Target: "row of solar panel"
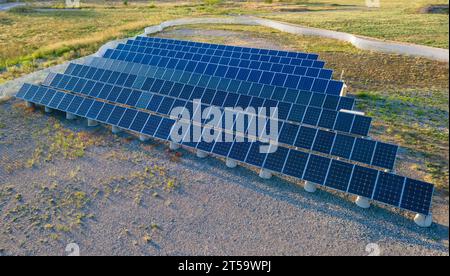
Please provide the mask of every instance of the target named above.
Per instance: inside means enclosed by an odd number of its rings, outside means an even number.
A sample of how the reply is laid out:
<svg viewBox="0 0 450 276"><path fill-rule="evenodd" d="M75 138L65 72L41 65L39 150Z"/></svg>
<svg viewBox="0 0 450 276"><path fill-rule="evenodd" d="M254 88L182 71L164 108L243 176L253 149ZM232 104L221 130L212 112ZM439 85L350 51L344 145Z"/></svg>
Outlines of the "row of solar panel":
<svg viewBox="0 0 450 276"><path fill-rule="evenodd" d="M354 98L337 96L328 94L318 93L285 88L266 85L222 78L163 68L115 60L95 57L90 62L88 66L124 73L117 78L123 78L128 74L137 75L137 78L146 77L150 77L192 85L212 89L269 99L291 103L295 103L303 105L311 105L326 109L338 110L343 109L352 110L355 102ZM99 76L102 71L98 72L87 72L88 68L82 67L80 73L82 76L96 74ZM69 67L66 73L70 74L73 69Z"/></svg>
<svg viewBox="0 0 450 276"><path fill-rule="evenodd" d="M427 183L380 171L291 149L280 147L273 153L260 153L259 148L260 142L239 142L202 142L196 143L188 142L183 145L236 160L256 167L263 168L334 189L369 198L382 203L427 215L429 214L434 186ZM170 119L148 114L131 108L127 108L39 86L24 85L16 97L32 102L106 123L164 140L169 140L175 121Z"/></svg>
<svg viewBox="0 0 450 276"><path fill-rule="evenodd" d="M316 54L311 53L293 52L275 50L254 48L243 47L237 46L223 45L206 43L189 41L177 40L164 38L150 37L138 36L133 40L140 42L153 42L170 44L182 46L200 47L201 48L227 51L247 53L273 56L295 58L317 60L319 56Z"/></svg>
<svg viewBox="0 0 450 276"><path fill-rule="evenodd" d="M142 53L167 57L174 57L182 59L198 61L209 63L216 63L222 65L253 69L264 71L277 72L302 76L329 78L332 78L333 70L322 68L324 64L323 62L307 60L296 60L296 63L292 64L281 64L278 62L281 58L275 57L269 58L268 61L251 60L249 55L248 57L244 54L237 53L233 56L243 56L238 58L232 57L222 56L223 53L205 53L203 54L197 53L199 48L194 48L184 47L187 49L175 50L162 49L152 45L144 46L139 46L128 44L119 44L115 47L118 50ZM317 67L317 66L319 62L321 67Z"/></svg>
<svg viewBox="0 0 450 276"><path fill-rule="evenodd" d="M165 68L178 70L217 77L263 84L300 90L335 95L340 95L343 87L343 82L327 79L304 76L299 76L290 74L280 73L228 66L182 59L171 57L165 57L134 52L108 49L105 53L103 57L112 59L144 64Z"/></svg>
<svg viewBox="0 0 450 276"><path fill-rule="evenodd" d="M260 62L269 62L275 64L293 66L300 66L316 68L324 68L325 64L324 61L301 58L282 57L267 55L245 53L237 51L232 51L213 49L208 49L200 47L175 45L168 43L147 42L134 40L129 40L124 44L120 44L116 49L130 50L129 46L138 47L142 47L147 49L154 48L171 51L180 51L195 54L202 54L212 56L224 57L228 58Z"/></svg>
<svg viewBox="0 0 450 276"><path fill-rule="evenodd" d="M307 107L303 105L286 103L257 97L240 95L236 93L210 90L181 83L177 83L151 78L139 79L134 75L125 74L123 78L118 78L112 74L103 70L102 75L97 78L95 72L90 79L105 81L103 80L107 79L106 83L157 93L187 100L201 99L204 103L222 107L238 107L245 108L251 106L257 109L260 107L278 107L278 117L282 120L286 120L313 126L318 126L321 121L322 127L348 133L362 136L366 136L370 129L371 121L370 117L343 112L339 112L332 110L327 110L312 106ZM81 89L80 85L86 85L82 80L78 86L79 78L77 77L63 76L58 74L52 82L60 82L65 85L65 90ZM102 92L98 88L94 89L95 84L89 82L89 88L96 93ZM81 71L72 70L72 75L83 75ZM104 78L106 72L108 76ZM323 97L321 101L326 100ZM108 89L105 93L109 93Z"/></svg>
<svg viewBox="0 0 450 276"><path fill-rule="evenodd" d="M186 90L181 86L175 89L176 93L172 97L160 92L163 85L159 85L154 89L146 90L157 94L143 92L123 87L103 84L97 85L101 82L55 74L53 78L48 80L49 86L102 99L148 110L162 114L167 115L176 107L187 107L192 115L197 111L193 109L193 99L201 99L203 104L203 110L212 105L220 107L235 107L242 103L240 107L244 109L249 106L254 108L256 112L261 107L270 107L275 105L269 101L252 101L250 97L246 99L235 94L235 97L216 97L220 94L209 93L211 97L204 97L205 89L197 89L191 88ZM397 146L360 138L356 139L348 135L338 135L334 132L307 127L280 121L278 137L280 142L304 149L317 151L326 154L334 153L339 157L392 170L396 158ZM308 110L303 109L301 122L309 123L330 129L347 126L348 116L355 116L352 114L333 111L323 111L319 114L311 106ZM282 116L277 116L276 120L292 117L290 110L284 111L278 111ZM263 116L271 114L258 113ZM246 127L242 133L247 133ZM321 117L316 118L317 114Z"/></svg>

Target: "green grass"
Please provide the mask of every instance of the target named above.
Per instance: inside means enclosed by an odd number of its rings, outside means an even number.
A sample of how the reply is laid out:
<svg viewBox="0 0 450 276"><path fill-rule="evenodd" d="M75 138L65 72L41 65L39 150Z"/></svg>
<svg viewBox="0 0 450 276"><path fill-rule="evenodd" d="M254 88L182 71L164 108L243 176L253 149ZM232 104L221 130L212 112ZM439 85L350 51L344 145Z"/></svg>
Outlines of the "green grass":
<svg viewBox="0 0 450 276"><path fill-rule="evenodd" d="M357 5L364 10L354 11L322 12L289 14L267 15L267 18L308 26L344 32L383 39L412 43L442 48L449 48L448 32L449 18L448 14L423 14L419 12L420 8L430 4L448 4L448 1L442 0L425 0L411 1L407 0L385 1L381 0L381 8L366 9L361 5L363 1L355 1L347 0L341 2ZM331 3L336 1L323 0L324 3Z"/></svg>

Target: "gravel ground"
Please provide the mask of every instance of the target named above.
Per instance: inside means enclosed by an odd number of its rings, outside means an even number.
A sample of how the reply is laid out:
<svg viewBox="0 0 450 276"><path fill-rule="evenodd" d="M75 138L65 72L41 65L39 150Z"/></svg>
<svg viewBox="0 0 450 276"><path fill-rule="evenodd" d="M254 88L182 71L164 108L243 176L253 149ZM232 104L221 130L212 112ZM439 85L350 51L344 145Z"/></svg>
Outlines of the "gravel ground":
<svg viewBox="0 0 450 276"><path fill-rule="evenodd" d="M448 255L448 198L437 196L434 204L435 222L431 228L421 229L412 222L410 214L384 207L374 206L367 210L359 209L348 196L321 190L313 194L306 193L297 183L276 177L262 181L255 172L243 167L228 169L222 161L214 158L199 159L187 151L170 152L164 144L153 141L142 143L129 134L112 135L107 127L87 128L85 120L68 121L58 112L48 115L39 110L28 110L20 100L11 100L0 105L0 214L0 255L64 255L67 243L78 243L82 255L359 255L367 255L366 245L376 242L382 255ZM270 48L281 46L274 42L246 39L248 45Z"/></svg>

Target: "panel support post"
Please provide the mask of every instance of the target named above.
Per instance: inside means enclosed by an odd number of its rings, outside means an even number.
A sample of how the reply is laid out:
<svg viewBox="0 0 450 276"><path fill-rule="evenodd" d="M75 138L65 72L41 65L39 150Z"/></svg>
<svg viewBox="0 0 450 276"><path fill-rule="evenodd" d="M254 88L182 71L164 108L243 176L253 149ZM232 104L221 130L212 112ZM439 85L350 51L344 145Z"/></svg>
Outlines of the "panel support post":
<svg viewBox="0 0 450 276"><path fill-rule="evenodd" d="M147 135L140 134L139 136L139 140L142 142L146 142L150 140L150 137L146 136Z"/></svg>
<svg viewBox="0 0 450 276"><path fill-rule="evenodd" d="M45 109L45 113L51 113L52 111L52 109L46 106L45 107L44 111Z"/></svg>
<svg viewBox="0 0 450 276"><path fill-rule="evenodd" d="M265 169L261 169L259 175L260 178L265 179L270 179L272 177L272 173L269 171Z"/></svg>
<svg viewBox="0 0 450 276"><path fill-rule="evenodd" d="M68 120L72 120L76 119L77 116L74 114L67 112L66 113L66 119Z"/></svg>
<svg viewBox="0 0 450 276"><path fill-rule="evenodd" d="M26 106L27 108L31 108L35 107L35 104L31 102L27 101L26 102Z"/></svg>
<svg viewBox="0 0 450 276"><path fill-rule="evenodd" d="M204 151L200 150L197 150L196 152L196 156L199 158L206 158L208 155L208 153Z"/></svg>
<svg viewBox="0 0 450 276"><path fill-rule="evenodd" d="M364 197L360 196L357 196L356 200L355 201L356 205L360 207L361 208L366 209L370 207L370 203L368 199Z"/></svg>
<svg viewBox="0 0 450 276"><path fill-rule="evenodd" d="M237 162L234 160L227 158L226 161L226 166L229 168L235 168L237 166Z"/></svg>
<svg viewBox="0 0 450 276"><path fill-rule="evenodd" d="M99 125L98 121L93 120L89 119L88 120L88 127L94 127Z"/></svg>
<svg viewBox="0 0 450 276"><path fill-rule="evenodd" d="M305 181L304 188L304 190L310 193L314 193L317 189L316 185L315 184L308 181Z"/></svg>
<svg viewBox="0 0 450 276"><path fill-rule="evenodd" d="M169 149L171 150L175 150L174 151L179 149L180 147L180 145L172 141L171 141L169 145Z"/></svg>
<svg viewBox="0 0 450 276"><path fill-rule="evenodd" d="M112 126L112 132L113 134L117 134L121 132L122 131L119 127L115 126Z"/></svg>
<svg viewBox="0 0 450 276"><path fill-rule="evenodd" d="M414 221L418 226L426 228L431 226L432 222L432 215L430 214L431 215L416 214L414 218Z"/></svg>

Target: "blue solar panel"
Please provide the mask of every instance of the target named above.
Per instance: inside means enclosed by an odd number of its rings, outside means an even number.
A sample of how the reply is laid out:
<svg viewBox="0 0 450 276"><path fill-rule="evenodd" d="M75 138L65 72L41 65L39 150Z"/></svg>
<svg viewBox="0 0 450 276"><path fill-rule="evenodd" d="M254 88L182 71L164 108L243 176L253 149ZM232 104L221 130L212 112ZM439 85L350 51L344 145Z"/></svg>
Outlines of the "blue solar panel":
<svg viewBox="0 0 450 276"><path fill-rule="evenodd" d="M320 117L322 110L322 109L312 107L308 107L308 108L304 117L303 123L308 124L314 126L316 126Z"/></svg>
<svg viewBox="0 0 450 276"><path fill-rule="evenodd" d="M106 122L114 108L114 106L110 104L104 104L97 117L96 120L103 122Z"/></svg>
<svg viewBox="0 0 450 276"><path fill-rule="evenodd" d="M95 101L90 108L86 115L87 118L92 119L96 119L103 107L104 103L97 101ZM65 108L61 109L64 110L65 110ZM66 95L65 99L67 97ZM59 108L61 108L60 106Z"/></svg>
<svg viewBox="0 0 450 276"><path fill-rule="evenodd" d="M376 170L355 165L352 176L348 192L368 198L372 198L373 191L376 183L378 172Z"/></svg>
<svg viewBox="0 0 450 276"><path fill-rule="evenodd" d="M130 127L130 129L137 132L141 132L150 115L147 113L142 112L138 112L133 122Z"/></svg>
<svg viewBox="0 0 450 276"><path fill-rule="evenodd" d="M376 142L375 141L358 138L357 138L354 146L351 158L353 160L369 164L371 163L372 158L376 144Z"/></svg>
<svg viewBox="0 0 450 276"><path fill-rule="evenodd" d="M299 178L302 178L309 155L306 153L294 150L289 150L289 153L283 169L283 173L287 175Z"/></svg>
<svg viewBox="0 0 450 276"><path fill-rule="evenodd" d="M118 124L119 127L126 129L128 129L131 125L134 119L138 112L136 110L130 109L126 109L126 110L123 115Z"/></svg>
<svg viewBox="0 0 450 276"><path fill-rule="evenodd" d="M281 172L282 170L289 151L287 148L281 147L277 147L275 152L267 154L267 157L263 166L266 169L276 172Z"/></svg>
<svg viewBox="0 0 450 276"><path fill-rule="evenodd" d="M311 149L313 143L317 132L317 129L302 126L297 136L296 140L294 144L297 148L298 147L306 149Z"/></svg>
<svg viewBox="0 0 450 276"><path fill-rule="evenodd" d="M260 146L264 146L265 145L261 143L256 141L256 142L251 143L250 149L245 160L245 162L251 165L257 166L260 167L262 166L267 156L267 153L263 152L262 154L260 151ZM233 151L234 150L230 151L233 152ZM231 157L231 152L230 155Z"/></svg>
<svg viewBox="0 0 450 276"><path fill-rule="evenodd" d="M83 100L83 98L81 97L75 96L70 105L68 106L67 111L71 113L75 113L77 111L81 104Z"/></svg>
<svg viewBox="0 0 450 276"><path fill-rule="evenodd" d="M351 133L363 136L367 136L369 132L372 119L370 117L362 116L355 116L355 118L351 129Z"/></svg>
<svg viewBox="0 0 450 276"><path fill-rule="evenodd" d="M86 116L86 115L94 102L94 100L85 98L76 113L76 114L80 116Z"/></svg>
<svg viewBox="0 0 450 276"><path fill-rule="evenodd" d="M351 164L336 160L332 160L325 185L328 187L339 190L343 191L347 191L352 173L353 169L353 165Z"/></svg>
<svg viewBox="0 0 450 276"><path fill-rule="evenodd" d="M145 135L153 136L158 128L162 120L162 117L151 115L147 121L143 129L142 128L142 133L147 134Z"/></svg>
<svg viewBox="0 0 450 276"><path fill-rule="evenodd" d="M111 114L108 118L107 123L115 125L117 125L122 117L126 110L124 107L116 106L115 107L111 113Z"/></svg>
<svg viewBox="0 0 450 276"><path fill-rule="evenodd" d="M320 156L312 155L311 155L308 162L306 170L304 176L303 175L304 180L310 181L318 184L323 185L325 181L329 166L331 160L328 158Z"/></svg>
<svg viewBox="0 0 450 276"><path fill-rule="evenodd" d="M317 151L325 154L329 154L332 148L333 144L336 134L331 132L320 130L317 133L312 150Z"/></svg>
<svg viewBox="0 0 450 276"><path fill-rule="evenodd" d="M404 187L405 177L383 172L379 172L379 174L377 182L373 199L388 204L395 206L399 206L402 192Z"/></svg>
<svg viewBox="0 0 450 276"><path fill-rule="evenodd" d="M279 138L279 142L282 143L290 145L294 144L298 132L300 127L297 125L296 125L289 123L284 123L281 129L281 132Z"/></svg>
<svg viewBox="0 0 450 276"><path fill-rule="evenodd" d="M58 107L58 109L62 110L66 110L68 106L69 106L72 101L74 97L74 95L68 94L67 93L61 101Z"/></svg>
<svg viewBox="0 0 450 276"><path fill-rule="evenodd" d="M427 215L430 213L431 203L432 196L434 189L433 185L431 184L416 180L410 179L406 179L406 180L400 207L409 210L417 212L423 214Z"/></svg>
<svg viewBox="0 0 450 276"><path fill-rule="evenodd" d="M234 144L231 142L216 142L212 151L214 153L218 155L224 156L228 156L228 155L230 151L231 147Z"/></svg>
<svg viewBox="0 0 450 276"><path fill-rule="evenodd" d="M398 150L398 146L396 145L389 144L383 143L378 142L375 149L374 155L372 161L372 165L377 166L384 168L393 169L394 167L396 156Z"/></svg>
<svg viewBox="0 0 450 276"><path fill-rule="evenodd" d="M348 159L350 159L354 143L356 139L353 137L345 135L339 134L337 134L334 143L333 149L331 154L337 156Z"/></svg>
<svg viewBox="0 0 450 276"><path fill-rule="evenodd" d="M337 118L336 122L334 126L334 129L339 131L346 132L350 132L352 126L353 120L355 116L352 114L347 113L343 112L339 112L337 116Z"/></svg>
<svg viewBox="0 0 450 276"><path fill-rule="evenodd" d="M234 142L232 147L229 153L228 157L235 160L239 161L244 162L250 147L252 143L248 142Z"/></svg>
<svg viewBox="0 0 450 276"><path fill-rule="evenodd" d="M63 98L65 94L61 92L56 92L56 93L50 102L49 101L48 107L53 108L57 108Z"/></svg>
<svg viewBox="0 0 450 276"><path fill-rule="evenodd" d="M159 125L158 129L155 134L155 137L160 138L165 140L169 139L170 135L170 133L172 130L172 128L175 123L175 121L171 119L163 118L160 125Z"/></svg>

